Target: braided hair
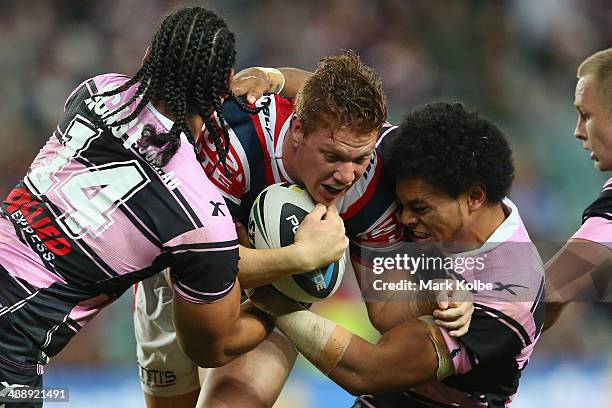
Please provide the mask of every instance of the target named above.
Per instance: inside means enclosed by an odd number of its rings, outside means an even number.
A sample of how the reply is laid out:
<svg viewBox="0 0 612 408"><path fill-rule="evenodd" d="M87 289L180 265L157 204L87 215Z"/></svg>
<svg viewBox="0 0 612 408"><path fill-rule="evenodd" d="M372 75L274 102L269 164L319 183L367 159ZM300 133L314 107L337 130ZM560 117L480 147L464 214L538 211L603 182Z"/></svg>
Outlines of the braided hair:
<svg viewBox="0 0 612 408"><path fill-rule="evenodd" d="M152 125L145 125L139 144L154 156L154 164L160 167L166 165L180 146L180 133L184 133L195 149L195 138L187 124L186 117L190 114L198 114L203 120L213 139L219 158L217 164L221 163L229 177L226 159L229 149L229 136L223 124L224 119L220 108L224 97L236 102L243 111L253 114L260 110L250 108L230 91L228 80L235 61L235 38L224 21L213 12L200 7L180 8L165 18L153 39L150 54L139 71L129 80L115 89L96 95L100 97L111 96L123 92L136 85L139 87L129 101L104 115L101 119L116 118L119 113L140 99L135 109L131 114L108 125L112 127L118 127L128 123L138 117L148 102L163 102L174 118L174 123L167 133L157 133ZM222 126L215 125L212 115L215 111Z"/></svg>

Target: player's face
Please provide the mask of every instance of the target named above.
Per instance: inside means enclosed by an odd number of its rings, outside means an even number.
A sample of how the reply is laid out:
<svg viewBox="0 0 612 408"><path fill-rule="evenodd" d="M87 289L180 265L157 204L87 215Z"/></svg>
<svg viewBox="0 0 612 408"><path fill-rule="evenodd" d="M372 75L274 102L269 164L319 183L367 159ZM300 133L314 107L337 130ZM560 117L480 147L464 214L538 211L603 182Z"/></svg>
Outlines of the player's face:
<svg viewBox="0 0 612 408"><path fill-rule="evenodd" d="M578 120L575 131L575 137L583 141L583 145L584 149L590 151L590 159L593 160L596 168L601 171L607 171L612 170L612 111L601 102L602 98L598 92L596 78L592 75L588 75L579 78L576 88L575 95L575 106L578 112Z"/></svg>
<svg viewBox="0 0 612 408"><path fill-rule="evenodd" d="M457 242L461 239L464 229L464 221L467 216L467 207L463 204L462 196L454 198L441 190L420 179L404 179L396 182L396 194L402 206L401 221L408 229L411 240L420 243L448 243Z"/></svg>
<svg viewBox="0 0 612 408"><path fill-rule="evenodd" d="M369 164L371 156L375 150L378 134L378 130L368 133L357 133L349 129L340 129L333 132L328 128L322 127L300 138L296 151L299 177L315 201L327 205L331 205L341 197L364 173Z"/></svg>

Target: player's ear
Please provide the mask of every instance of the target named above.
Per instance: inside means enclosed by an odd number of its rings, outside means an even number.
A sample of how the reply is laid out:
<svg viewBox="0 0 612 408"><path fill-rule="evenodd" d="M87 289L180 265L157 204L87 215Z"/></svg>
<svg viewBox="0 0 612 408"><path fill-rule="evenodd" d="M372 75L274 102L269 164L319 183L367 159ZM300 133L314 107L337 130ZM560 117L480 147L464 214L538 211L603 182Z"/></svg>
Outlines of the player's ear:
<svg viewBox="0 0 612 408"><path fill-rule="evenodd" d="M142 64L144 65L145 61L146 62L150 55L152 50L151 46L148 46L146 50L144 57L143 55Z"/></svg>
<svg viewBox="0 0 612 408"><path fill-rule="evenodd" d="M299 118L294 115L291 121L291 147L297 148L301 144L304 137L304 128Z"/></svg>
<svg viewBox="0 0 612 408"><path fill-rule="evenodd" d="M480 184L475 184L467 191L466 196L468 208L468 211L471 212L478 210L481 206L485 204L486 200L486 190L485 186L479 183Z"/></svg>

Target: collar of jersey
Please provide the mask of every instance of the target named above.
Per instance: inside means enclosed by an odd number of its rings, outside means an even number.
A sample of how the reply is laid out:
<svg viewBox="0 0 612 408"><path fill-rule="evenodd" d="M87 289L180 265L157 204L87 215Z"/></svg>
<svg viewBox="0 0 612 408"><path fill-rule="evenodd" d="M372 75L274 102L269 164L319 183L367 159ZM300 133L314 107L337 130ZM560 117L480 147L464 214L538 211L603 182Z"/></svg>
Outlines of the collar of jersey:
<svg viewBox="0 0 612 408"><path fill-rule="evenodd" d="M517 230L517 229L522 227L522 224L517 207L507 196L502 202L510 211L509 215L487 240L482 246L474 250L460 253L448 254L444 254L450 257L472 257L492 250L498 246L508 241Z"/></svg>
<svg viewBox="0 0 612 408"><path fill-rule="evenodd" d="M148 102L146 106L167 130L171 129L174 123L173 121L162 114L157 110L151 102Z"/></svg>

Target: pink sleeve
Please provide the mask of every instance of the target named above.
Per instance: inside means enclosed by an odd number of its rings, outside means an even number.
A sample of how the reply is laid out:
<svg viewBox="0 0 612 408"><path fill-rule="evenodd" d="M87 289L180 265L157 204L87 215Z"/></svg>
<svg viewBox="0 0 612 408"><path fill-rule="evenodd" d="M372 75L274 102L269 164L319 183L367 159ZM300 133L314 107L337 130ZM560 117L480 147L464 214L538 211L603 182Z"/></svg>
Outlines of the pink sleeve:
<svg viewBox="0 0 612 408"><path fill-rule="evenodd" d="M600 243L611 249L612 249L612 221L599 217L592 217L587 219L571 238L572 239L581 239Z"/></svg>
<svg viewBox="0 0 612 408"><path fill-rule="evenodd" d="M453 365L457 374L462 374L470 371L473 367L468 356L465 346L460 343L456 338L450 336L447 330L443 328L439 328L440 332L442 333L445 340L452 359Z"/></svg>

